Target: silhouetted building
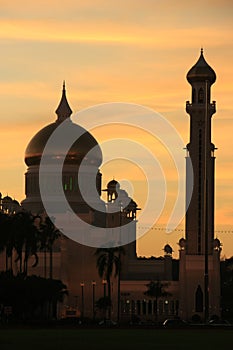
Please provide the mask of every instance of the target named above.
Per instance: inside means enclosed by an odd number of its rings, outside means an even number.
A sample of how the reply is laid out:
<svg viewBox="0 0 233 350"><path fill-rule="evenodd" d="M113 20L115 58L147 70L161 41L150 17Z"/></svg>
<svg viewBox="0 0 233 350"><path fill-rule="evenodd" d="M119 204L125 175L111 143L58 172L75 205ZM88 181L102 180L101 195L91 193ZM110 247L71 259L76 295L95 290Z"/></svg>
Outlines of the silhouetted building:
<svg viewBox="0 0 233 350"><path fill-rule="evenodd" d="M86 130L71 121L72 112L66 97L65 85L63 85L61 101L56 111L57 117L56 121L42 128L30 141L25 152L25 162L28 167L25 176L25 191L26 197L22 202L22 207L35 215L47 215L41 196L41 188L46 194L50 208L54 209L54 213L64 214L64 222L69 219L69 209L61 200L61 195L57 190L57 186L60 180L59 175L53 165L64 158L64 163L62 167L62 185L66 199L72 210L81 220L76 231L85 238L89 235L95 235L95 228L115 228L125 226L124 233L129 243L124 247L127 253L122 269L122 273L129 268L124 268L132 258L136 259L136 219L137 205L120 186L118 182L113 180L108 183L106 190L102 190L102 175L99 169L102 162L102 152L95 138ZM103 285L96 266L97 258L95 254L97 247L79 243L63 234L54 245L53 260L54 278L59 278L67 285L69 292L66 302L69 306L77 303L81 310L81 297L80 293L85 295L85 316L92 316L92 282L95 281L95 298L100 298L103 293ZM49 139L59 127L63 123L66 135L61 135L59 142L53 145L47 155L43 153ZM48 277L44 267L45 262L42 252L39 258L39 265L29 272ZM78 138L66 153L63 138L75 134ZM45 160L45 172L42 181L39 176L42 156ZM107 192L107 202L104 202L101 198L102 191ZM112 297L116 299L117 295L115 286ZM89 189L94 182L96 186L95 191ZM113 278L113 282L116 287L117 279ZM82 222L90 225L82 225ZM89 198L87 203L86 196ZM80 181L82 186L80 190ZM128 222L132 224L127 226Z"/></svg>
<svg viewBox="0 0 233 350"><path fill-rule="evenodd" d="M187 74L187 79L192 88L192 101L186 103L186 110L190 117L190 141L187 146L186 167L187 171L186 176L187 207L185 233L185 238L179 239L180 259L176 260L172 258L173 249L168 243L163 247L164 254L160 257L143 258L137 256L136 247L137 204L120 185L115 179L109 181L106 189L102 189L102 175L99 169L102 162L102 153L99 145L92 135L71 120L72 111L67 101L65 85L63 87L61 101L56 111L57 117L56 121L46 126L33 137L26 150L25 161L28 167L25 177L25 188L26 198L21 203L23 208L35 214L47 215L41 199L40 184L48 195L51 206L57 209L60 198L56 191L57 185L60 180L52 165L64 157L64 164L62 170L62 186L68 203L77 216L95 230L100 227L110 229L121 228L130 223L129 227L124 233L128 238L128 243L124 246L125 254L121 256L122 260L120 287L120 318L125 320L142 319L153 319L156 314L159 321L169 317L179 316L188 320L197 314L202 320L206 315L206 306L210 315L220 315L220 262L221 242L214 237L214 179L215 147L211 142L211 118L215 111L215 102L210 103L211 86L216 80L215 72L205 61L202 50L200 58ZM69 292L64 307L58 310L58 317L63 317L66 309L79 308L85 317L95 317L94 302L106 293L106 281L99 278L97 266L96 248L84 245L62 235L53 246L53 277L60 279L67 285ZM68 153L64 154L62 136L59 143L46 157L48 168L44 182L39 184L39 173L42 155L49 138L57 129L63 122L69 131L83 134L73 144ZM167 286L168 294L160 295L156 310L155 298L146 296L147 285L151 280L160 282ZM48 257L42 252L39 257L39 265L35 268L29 268L29 273L47 277L46 264ZM117 277L112 277L112 317L116 319L119 288ZM18 207L9 197L1 198L1 210L16 211ZM91 182L96 184L97 193L88 204L83 194L89 194ZM78 175L82 161L82 189L84 193L80 191ZM188 199L191 189L192 168L194 181L193 192L189 206ZM84 235L91 233L80 224L76 229ZM101 198L102 192L106 192L106 203ZM17 273L17 263L14 269Z"/></svg>
<svg viewBox="0 0 233 350"><path fill-rule="evenodd" d="M20 203L15 199L13 199L9 196L2 197L2 195L0 192L0 211L7 214L13 214L21 210L22 209Z"/></svg>

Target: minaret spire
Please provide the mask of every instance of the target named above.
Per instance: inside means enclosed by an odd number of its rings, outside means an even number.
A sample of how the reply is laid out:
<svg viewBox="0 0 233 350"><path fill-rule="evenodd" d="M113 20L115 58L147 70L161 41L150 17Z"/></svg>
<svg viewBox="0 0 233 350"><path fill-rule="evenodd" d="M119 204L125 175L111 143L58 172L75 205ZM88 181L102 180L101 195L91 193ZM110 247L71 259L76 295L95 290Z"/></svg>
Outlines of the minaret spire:
<svg viewBox="0 0 233 350"><path fill-rule="evenodd" d="M60 123L67 119L69 119L71 114L72 114L72 111L68 103L66 96L65 79L63 82L62 96L59 104L55 112L56 112L57 116L58 116L57 121L58 122Z"/></svg>

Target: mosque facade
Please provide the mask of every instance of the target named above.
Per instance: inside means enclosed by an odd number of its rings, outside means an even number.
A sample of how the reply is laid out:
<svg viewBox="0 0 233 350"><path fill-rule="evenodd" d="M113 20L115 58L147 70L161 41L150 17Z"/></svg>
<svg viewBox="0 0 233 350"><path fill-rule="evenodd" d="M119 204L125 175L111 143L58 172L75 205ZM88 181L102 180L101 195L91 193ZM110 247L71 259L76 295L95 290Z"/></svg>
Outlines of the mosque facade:
<svg viewBox="0 0 233 350"><path fill-rule="evenodd" d="M121 256L122 262L120 278L113 276L111 281L112 303L111 318L129 321L139 318L143 320L153 320L155 316L161 321L169 317L179 317L189 321L195 314L202 320L211 315L220 315L220 260L221 244L214 236L214 201L215 147L211 140L211 119L215 111L215 102L211 102L211 87L216 79L215 71L206 63L202 50L199 59L187 74L187 79L191 86L192 101L186 103L186 110L190 117L190 141L187 146L186 167L186 193L190 192L190 180L192 173L194 181L191 202L187 205L185 237L179 240L180 254L178 261L172 257L172 248L167 244L164 248L164 257L144 259L137 256L136 247L137 215L138 208L137 204L120 185L115 179L109 181L106 189L102 189L102 175L100 171L102 156L101 149L94 137L80 126L71 122L72 111L67 100L65 85L63 87L61 100L56 111L57 119L38 132L30 141L25 152L25 162L28 167L25 176L25 191L26 197L21 204L23 208L36 215L47 215L41 196L40 185L47 194L49 207L54 208L62 214L65 208L59 205L60 197L56 190L60 179L53 165L62 159L62 185L66 199L70 208L88 227L113 228L129 227L126 234L130 237L129 242L124 246L125 254ZM80 310L83 317L93 318L98 316L94 303L106 293L106 280L99 276L96 264L96 247L84 245L63 234L54 244L53 261L53 277L62 280L67 286L70 293L57 311L59 318L66 317L69 310ZM49 139L61 124L65 124L68 131L82 134L70 147L68 152L63 153L63 137L44 157L43 152ZM152 281L165 285L166 292L157 297L146 294L147 286ZM42 255L37 268L31 268L30 272L46 278ZM43 183L40 182L39 175L42 154L47 165ZM77 229L84 235L89 235L90 231L81 224ZM95 191L90 196L90 186L95 183ZM79 171L81 172L82 190L80 192ZM106 192L106 202L100 196ZM86 195L92 200L87 203L85 199Z"/></svg>

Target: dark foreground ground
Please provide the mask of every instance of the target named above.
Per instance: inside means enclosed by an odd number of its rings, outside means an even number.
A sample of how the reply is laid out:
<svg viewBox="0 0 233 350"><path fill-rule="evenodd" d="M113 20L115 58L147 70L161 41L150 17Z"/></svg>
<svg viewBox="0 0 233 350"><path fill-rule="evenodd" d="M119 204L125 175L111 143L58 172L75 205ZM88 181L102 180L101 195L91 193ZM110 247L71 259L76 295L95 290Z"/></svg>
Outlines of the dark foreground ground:
<svg viewBox="0 0 233 350"><path fill-rule="evenodd" d="M224 347L224 349L233 349L233 329L152 329L130 329L111 328L107 329L103 328L97 329L65 329L61 328L53 329L0 329L0 350L18 349L29 350L72 350L93 349L97 350L102 349L123 350L138 349L142 350L159 349L199 350L220 349Z"/></svg>

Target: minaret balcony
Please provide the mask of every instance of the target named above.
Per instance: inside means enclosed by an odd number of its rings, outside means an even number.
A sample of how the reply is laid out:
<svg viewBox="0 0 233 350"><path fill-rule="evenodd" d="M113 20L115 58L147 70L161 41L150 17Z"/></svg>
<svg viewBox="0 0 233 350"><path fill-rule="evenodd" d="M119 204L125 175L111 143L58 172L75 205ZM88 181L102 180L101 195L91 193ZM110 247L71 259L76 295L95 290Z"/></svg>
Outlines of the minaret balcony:
<svg viewBox="0 0 233 350"><path fill-rule="evenodd" d="M186 101L186 111L188 114L192 114L193 111L198 109L201 110L205 109L206 107L205 103L202 104L198 103L191 103L188 101ZM216 103L214 100L212 103L208 103L208 106L207 106L209 114L212 115L216 112Z"/></svg>

